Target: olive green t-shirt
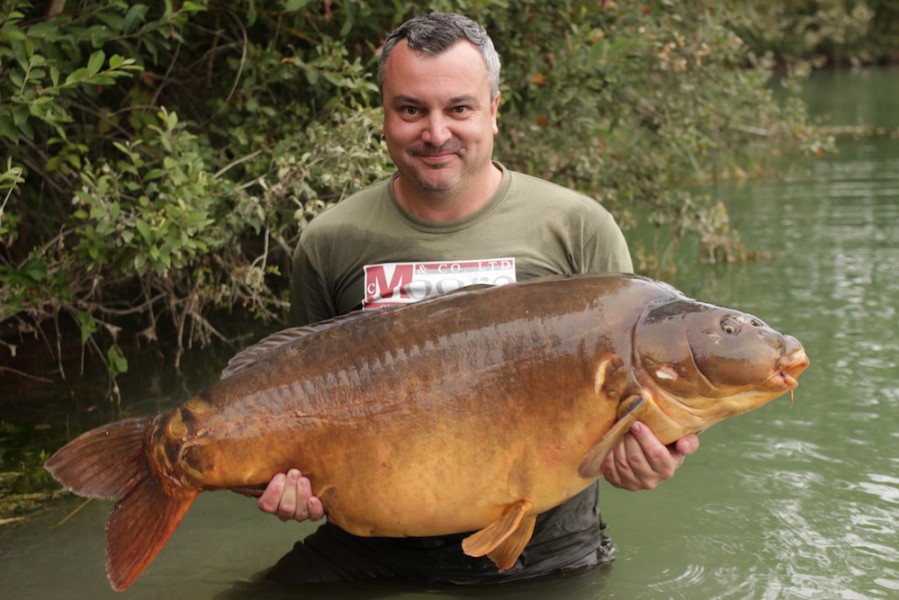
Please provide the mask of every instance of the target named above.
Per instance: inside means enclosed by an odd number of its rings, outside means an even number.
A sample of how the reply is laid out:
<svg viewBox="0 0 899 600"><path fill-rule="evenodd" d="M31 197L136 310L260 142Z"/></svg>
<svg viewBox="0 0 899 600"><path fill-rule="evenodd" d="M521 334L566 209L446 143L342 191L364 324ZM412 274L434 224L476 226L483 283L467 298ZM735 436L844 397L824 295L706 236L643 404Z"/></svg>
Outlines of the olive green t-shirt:
<svg viewBox="0 0 899 600"><path fill-rule="evenodd" d="M392 179L368 187L319 215L304 230L294 256L291 313L294 326L317 322L361 308L373 308L414 301L473 283L499 284L556 274L581 274L632 271L632 264L623 235L610 214L593 199L557 185L498 166L504 171L501 187L484 208L466 218L448 222L426 222L400 207L392 191ZM588 566L610 560L610 547L598 510L598 485L594 484L567 502L538 516L532 539L513 568L500 573L487 558L474 559L461 553L463 535L403 539L355 537L329 522L294 547L273 570L274 578L288 583L393 577L437 583L483 583L524 579Z"/></svg>
<svg viewBox="0 0 899 600"><path fill-rule="evenodd" d="M510 171L499 165L503 172L502 184L486 206L466 218L445 222L423 221L400 206L393 193L392 178L373 185L349 197L313 219L303 233L294 255L291 294L291 324L302 325L331 318L361 308L371 308L416 300L469 284L519 281L545 275L632 272L632 263L623 235L609 212L593 199L560 186L521 173Z"/></svg>

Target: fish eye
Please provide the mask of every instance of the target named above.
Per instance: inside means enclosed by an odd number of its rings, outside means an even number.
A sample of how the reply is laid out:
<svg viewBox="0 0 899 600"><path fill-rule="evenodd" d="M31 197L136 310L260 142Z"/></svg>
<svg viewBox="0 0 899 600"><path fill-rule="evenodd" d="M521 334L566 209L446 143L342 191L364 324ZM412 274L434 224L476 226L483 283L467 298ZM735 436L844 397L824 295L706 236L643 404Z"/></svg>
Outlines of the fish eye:
<svg viewBox="0 0 899 600"><path fill-rule="evenodd" d="M741 324L738 319L731 316L727 316L729 317L724 317L721 321L721 328L724 333L728 335L734 335L738 334L741 330Z"/></svg>

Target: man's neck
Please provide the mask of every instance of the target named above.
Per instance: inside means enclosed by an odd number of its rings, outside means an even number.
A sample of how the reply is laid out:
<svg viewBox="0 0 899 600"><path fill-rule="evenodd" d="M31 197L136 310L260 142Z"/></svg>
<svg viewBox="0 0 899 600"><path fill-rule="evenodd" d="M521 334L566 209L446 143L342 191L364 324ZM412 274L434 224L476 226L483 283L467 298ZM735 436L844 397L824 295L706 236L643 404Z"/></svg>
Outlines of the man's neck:
<svg viewBox="0 0 899 600"><path fill-rule="evenodd" d="M499 167L491 163L491 168L478 183L468 182L465 187L457 186L453 190L439 191L422 190L420 186L410 186L401 174L394 179L393 190L399 204L409 212L424 220L445 222L461 219L473 214L488 204L502 184L503 174Z"/></svg>

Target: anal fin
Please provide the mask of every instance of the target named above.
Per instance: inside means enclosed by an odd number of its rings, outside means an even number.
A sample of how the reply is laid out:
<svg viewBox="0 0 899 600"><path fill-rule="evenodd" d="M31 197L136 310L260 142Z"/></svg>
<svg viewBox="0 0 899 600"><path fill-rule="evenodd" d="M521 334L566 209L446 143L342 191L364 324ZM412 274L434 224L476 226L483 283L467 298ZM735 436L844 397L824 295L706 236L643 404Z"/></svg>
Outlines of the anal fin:
<svg viewBox="0 0 899 600"><path fill-rule="evenodd" d="M598 443L589 450L578 469L578 475L584 479L593 479L599 477L603 460L619 442L642 413L641 408L647 403L641 395L633 395L624 400L622 404L624 410L612 427L605 433Z"/></svg>
<svg viewBox="0 0 899 600"><path fill-rule="evenodd" d="M524 517L519 525L511 535L494 550L487 555L494 563L497 567L499 571L504 571L514 566L517 560L529 542L533 534L537 515L535 514Z"/></svg>
<svg viewBox="0 0 899 600"><path fill-rule="evenodd" d="M520 500L507 508L500 519L481 530L465 538L462 543L464 553L474 557L489 556L501 571L511 568L530 540L533 532L537 515L529 514L534 504L528 500Z"/></svg>

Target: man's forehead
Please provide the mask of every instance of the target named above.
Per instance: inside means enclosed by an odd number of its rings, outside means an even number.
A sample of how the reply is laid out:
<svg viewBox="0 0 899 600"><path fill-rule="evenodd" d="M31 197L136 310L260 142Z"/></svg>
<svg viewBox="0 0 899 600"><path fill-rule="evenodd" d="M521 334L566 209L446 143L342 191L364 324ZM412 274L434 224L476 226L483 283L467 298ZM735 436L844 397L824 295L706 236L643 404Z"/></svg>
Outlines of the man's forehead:
<svg viewBox="0 0 899 600"><path fill-rule="evenodd" d="M474 76L481 70L487 74L487 65L479 49L473 44L466 40L460 40L440 53L433 53L411 47L407 40L401 40L386 59L385 70L388 74L392 69L395 70L401 64L413 65L418 61L429 63L440 61L445 62L449 59L456 58L464 61L465 68Z"/></svg>
<svg viewBox="0 0 899 600"><path fill-rule="evenodd" d="M477 98L481 95L482 86L486 86L489 94L489 76L486 65L478 49L468 41L461 41L438 55L415 50L404 41L402 45L398 45L387 59L383 83L383 91L387 93L385 99L392 102L396 97L405 96L409 99L421 99L426 96L431 97L436 93L444 95L441 100L448 103L468 97Z"/></svg>

